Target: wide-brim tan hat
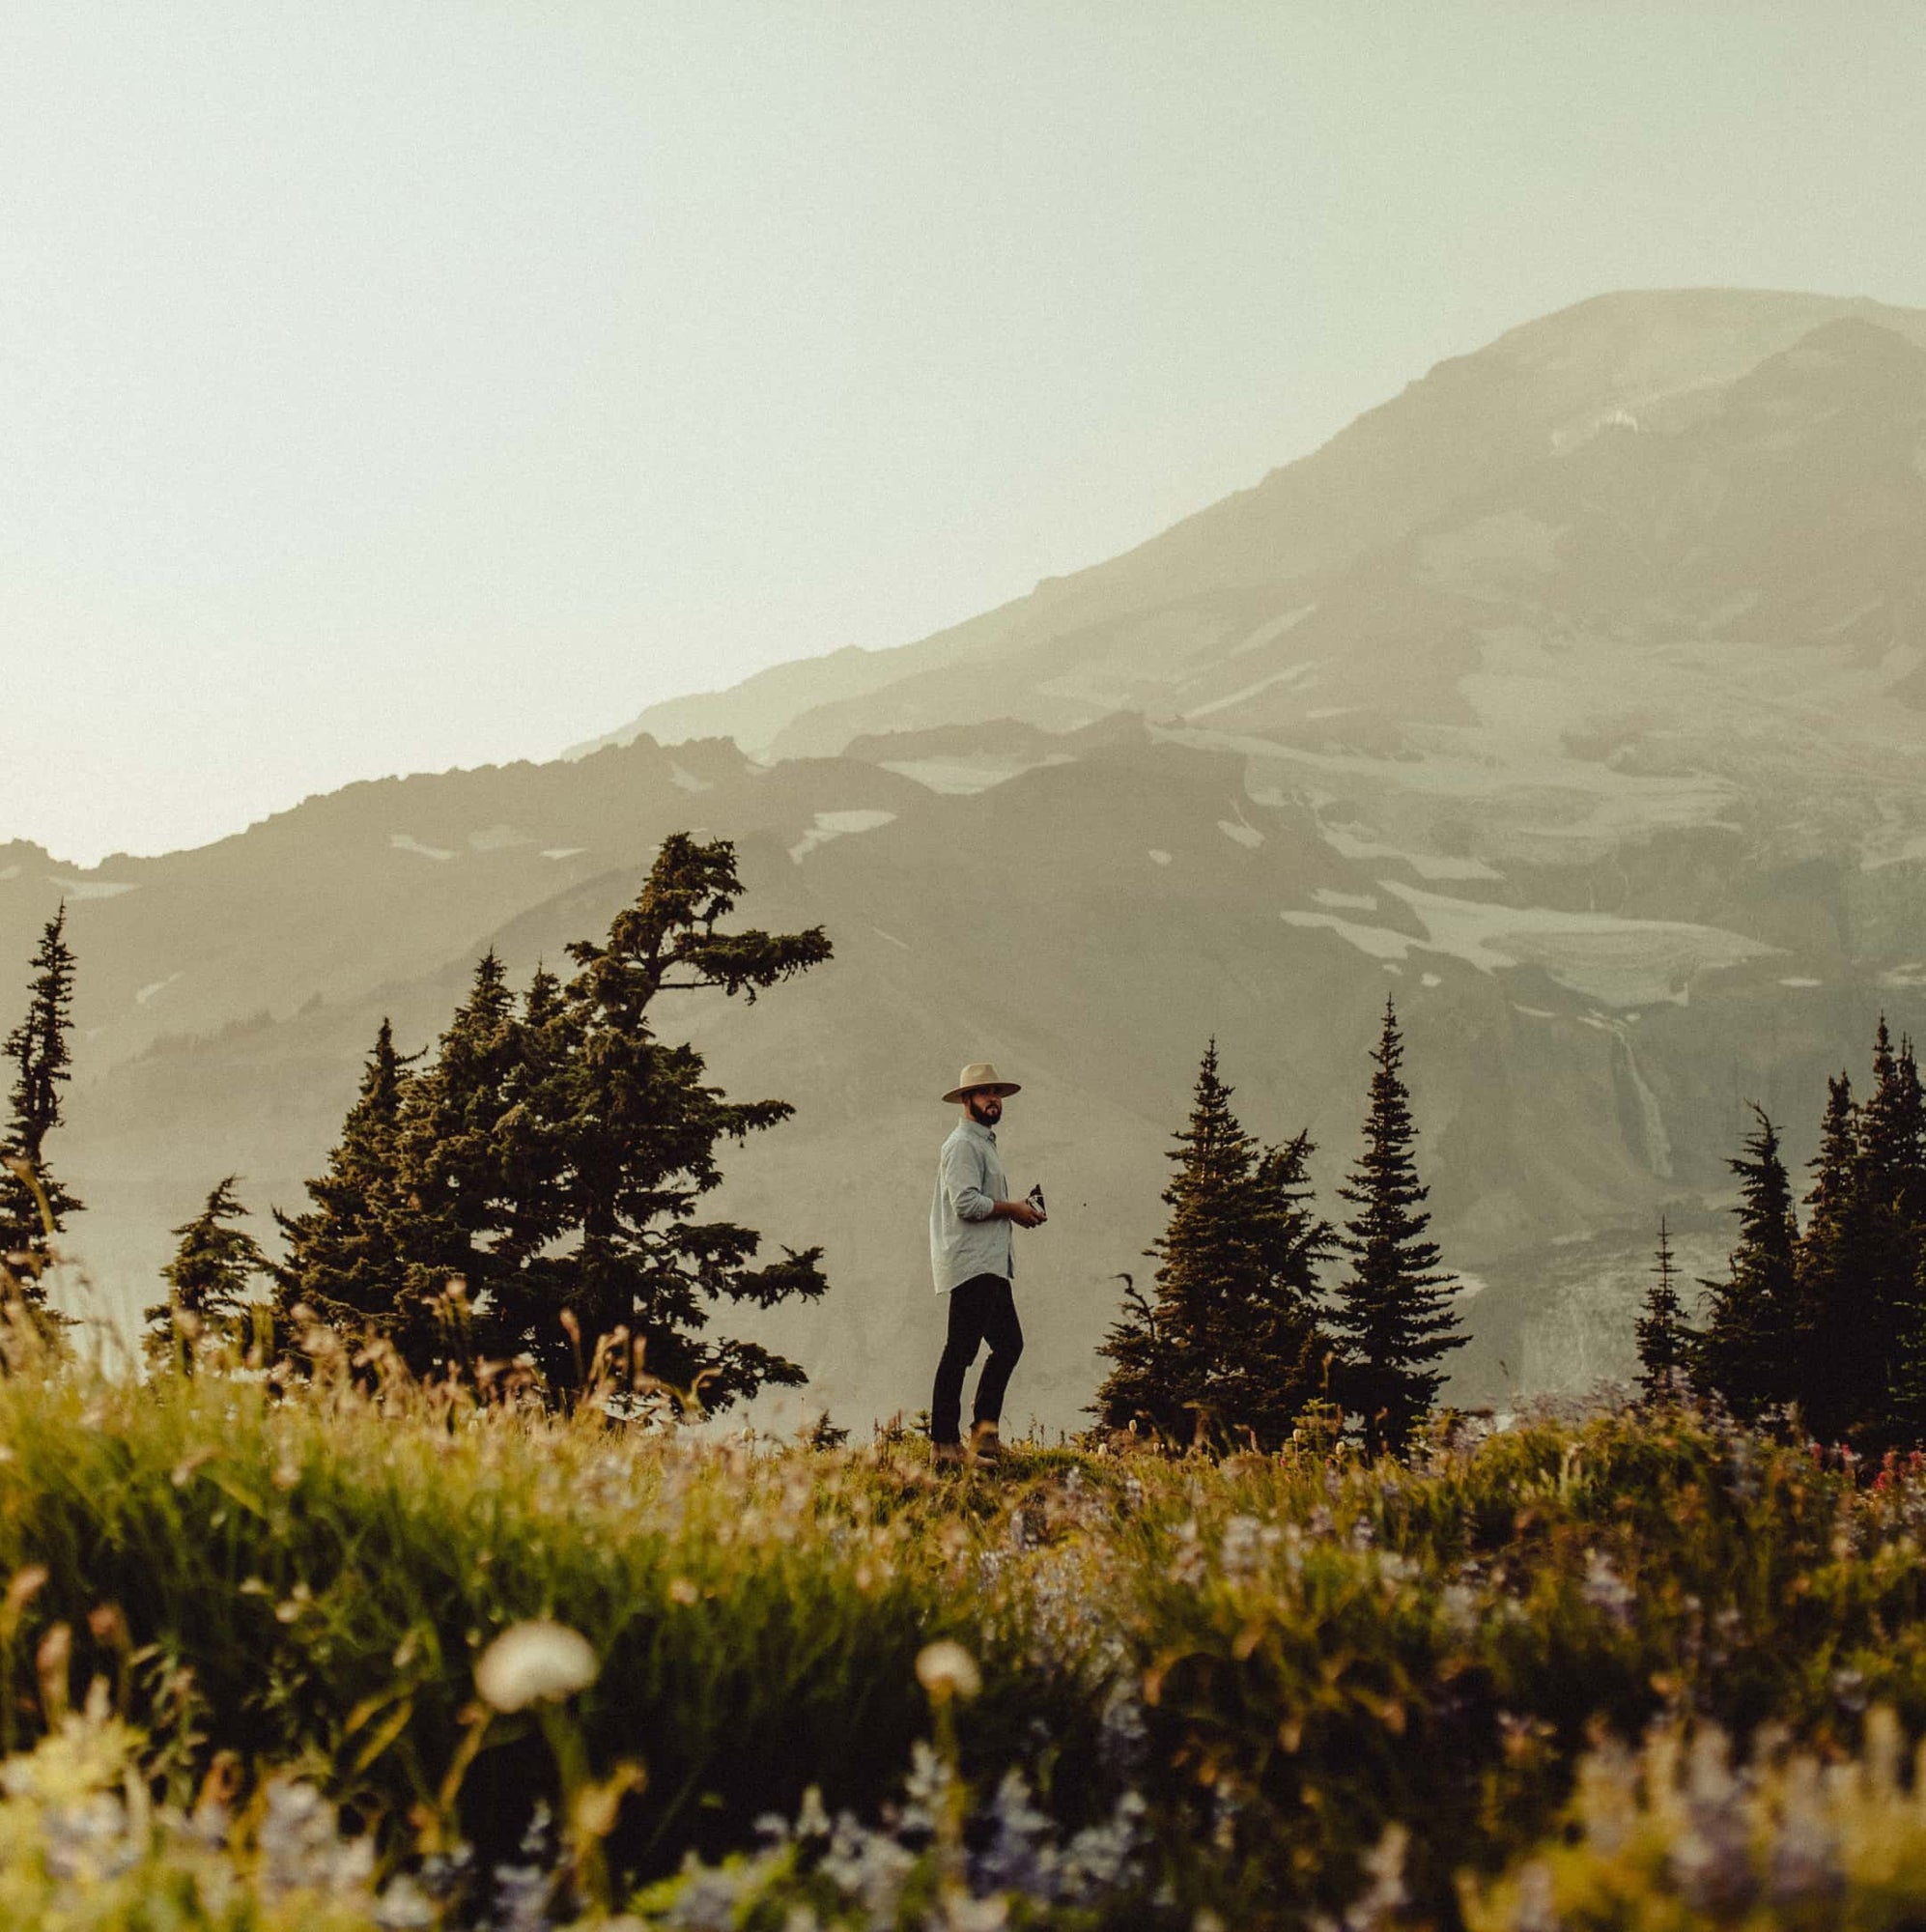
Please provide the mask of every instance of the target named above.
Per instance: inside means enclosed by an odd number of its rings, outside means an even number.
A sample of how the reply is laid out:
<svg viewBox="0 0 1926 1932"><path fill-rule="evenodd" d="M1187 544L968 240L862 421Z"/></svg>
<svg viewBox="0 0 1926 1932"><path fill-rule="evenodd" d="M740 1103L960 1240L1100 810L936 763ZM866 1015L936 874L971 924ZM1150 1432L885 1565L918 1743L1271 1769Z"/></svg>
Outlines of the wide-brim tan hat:
<svg viewBox="0 0 1926 1932"><path fill-rule="evenodd" d="M994 1065L988 1063L977 1063L964 1066L956 1086L943 1096L944 1103L958 1103L971 1092L987 1092L1003 1097L1021 1092L1020 1084L1000 1079Z"/></svg>

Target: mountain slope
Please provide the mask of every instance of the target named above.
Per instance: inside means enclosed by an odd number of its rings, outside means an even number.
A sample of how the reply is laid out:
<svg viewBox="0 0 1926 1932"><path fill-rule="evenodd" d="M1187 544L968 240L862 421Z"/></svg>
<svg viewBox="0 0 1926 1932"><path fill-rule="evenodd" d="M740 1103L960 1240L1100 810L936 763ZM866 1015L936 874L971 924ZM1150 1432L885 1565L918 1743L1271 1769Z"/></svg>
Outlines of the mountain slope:
<svg viewBox="0 0 1926 1932"><path fill-rule="evenodd" d="M1202 599L1232 648L1249 634L1235 625L1282 585L1341 567L1485 493L1629 413L1652 428L1677 428L1713 406L1723 387L1827 322L1852 316L1926 345L1926 313L1855 299L1773 292L1705 290L1603 296L1511 331L1478 353L1446 361L1313 453L1113 560L1038 585L1028 597L915 644L878 653L850 650L776 668L724 692L656 705L602 744L647 732L668 743L686 736L730 735L751 752L833 753L859 733L955 721L975 702L1060 729L1090 722L1090 710L1079 690L1034 689L1026 660L1073 652L1087 662L1120 628L1119 649L1169 647L1190 621L1156 616Z"/></svg>
<svg viewBox="0 0 1926 1932"><path fill-rule="evenodd" d="M1806 1151L1826 1073L1860 1058L1876 1013L1926 1033L1926 316L1816 298L1702 294L1608 298L1532 325L1436 371L1317 454L1148 545L921 645L792 666L675 715L740 729L768 764L715 735L666 747L644 735L578 759L349 787L205 850L73 872L28 846L0 851L0 950L20 960L63 893L82 963L80 1069L60 1158L90 1208L80 1239L119 1306L144 1301L172 1226L229 1170L254 1207L290 1206L324 1155L383 1012L411 1048L431 1041L486 943L522 974L607 925L667 830L738 838L757 922L828 926L836 960L749 1010L694 1002L685 1021L731 1091L790 1096L799 1116L731 1166L730 1202L775 1240L823 1243L834 1289L822 1307L770 1322L847 1419L921 1406L936 1339L921 1250L922 1203L953 1066L988 1055L1026 1082L1006 1131L1013 1178L1044 1179L1053 1224L1026 1244L1019 1410L1070 1427L1097 1378L1094 1349L1159 1222L1164 1150L1205 1039L1217 1036L1247 1123L1270 1138L1311 1127L1326 1202L1352 1150L1376 1012L1389 990L1406 1020L1426 1175L1476 1341L1457 1361L1456 1396L1497 1404L1629 1366L1630 1310L1659 1211L1682 1233L1686 1273L1711 1270L1725 1243L1726 1162L1758 1099Z"/></svg>

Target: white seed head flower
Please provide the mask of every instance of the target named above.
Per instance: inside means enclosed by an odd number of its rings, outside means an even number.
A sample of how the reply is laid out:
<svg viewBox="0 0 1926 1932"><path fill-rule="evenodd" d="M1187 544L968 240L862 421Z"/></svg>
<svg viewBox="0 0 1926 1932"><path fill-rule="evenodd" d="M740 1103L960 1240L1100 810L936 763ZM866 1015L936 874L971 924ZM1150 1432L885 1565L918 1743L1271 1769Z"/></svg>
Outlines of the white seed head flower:
<svg viewBox="0 0 1926 1932"><path fill-rule="evenodd" d="M980 1673L975 1661L965 1648L954 1640L941 1639L928 1645L919 1654L916 1663L916 1674L921 1685L933 1699L944 1701L952 1697L973 1698L981 1689Z"/></svg>
<svg viewBox="0 0 1926 1932"><path fill-rule="evenodd" d="M549 1620L530 1620L513 1626L496 1638L476 1661L475 1687L483 1701L498 1712L513 1713L537 1702L561 1700L588 1687L598 1676L599 1664L593 1648L578 1631Z"/></svg>

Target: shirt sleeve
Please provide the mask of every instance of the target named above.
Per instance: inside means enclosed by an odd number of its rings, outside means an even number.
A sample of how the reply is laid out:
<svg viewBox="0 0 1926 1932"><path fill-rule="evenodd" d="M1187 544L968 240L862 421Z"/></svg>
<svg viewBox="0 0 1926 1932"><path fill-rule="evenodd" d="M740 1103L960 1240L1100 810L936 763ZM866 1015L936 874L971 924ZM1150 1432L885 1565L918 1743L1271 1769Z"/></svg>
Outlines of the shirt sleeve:
<svg viewBox="0 0 1926 1932"><path fill-rule="evenodd" d="M955 1212L963 1221L979 1222L993 1217L996 1202L981 1186L981 1167L974 1152L966 1144L945 1146L942 1160L942 1186Z"/></svg>

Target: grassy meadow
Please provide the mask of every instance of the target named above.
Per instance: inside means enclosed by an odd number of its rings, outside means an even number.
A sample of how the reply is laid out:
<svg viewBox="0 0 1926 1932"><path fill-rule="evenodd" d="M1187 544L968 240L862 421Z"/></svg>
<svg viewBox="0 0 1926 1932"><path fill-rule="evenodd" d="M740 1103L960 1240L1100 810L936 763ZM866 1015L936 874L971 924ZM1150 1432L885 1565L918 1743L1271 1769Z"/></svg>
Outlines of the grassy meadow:
<svg viewBox="0 0 1926 1932"><path fill-rule="evenodd" d="M937 1471L914 1436L830 1449L627 1425L591 1406L570 1419L401 1383L274 1390L247 1378L164 1376L145 1386L73 1370L0 1380L1 1923L45 1927L540 1926L613 1915L663 1926L1113 1926L1917 1924L1926 1913L1926 1827L1908 1752L1926 1727L1926 1473L1906 1464L1868 1474L1685 1410L1547 1416L1373 1466L1315 1434L1274 1458L1178 1459L1017 1445L1000 1470Z"/></svg>

